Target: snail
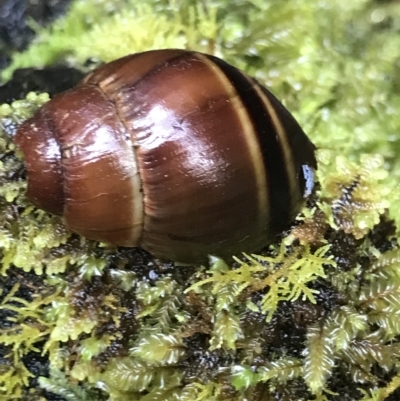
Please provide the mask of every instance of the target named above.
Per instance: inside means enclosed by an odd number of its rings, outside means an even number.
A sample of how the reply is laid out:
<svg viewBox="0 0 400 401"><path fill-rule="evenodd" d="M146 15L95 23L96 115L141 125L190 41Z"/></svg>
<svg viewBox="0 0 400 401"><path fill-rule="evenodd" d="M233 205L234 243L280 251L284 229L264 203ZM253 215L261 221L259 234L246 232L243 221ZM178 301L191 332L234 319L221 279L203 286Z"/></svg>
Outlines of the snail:
<svg viewBox="0 0 400 401"><path fill-rule="evenodd" d="M313 186L313 171L316 167L315 148L294 118L272 93L254 79L217 57L188 50L166 49L132 54L100 66L75 87L55 96L19 127L14 140L24 155L28 179L27 197L35 206L51 213L63 216L70 230L88 238L123 247L141 247L159 258L189 263L205 261L209 255L228 257L236 253L260 250L291 224Z"/></svg>

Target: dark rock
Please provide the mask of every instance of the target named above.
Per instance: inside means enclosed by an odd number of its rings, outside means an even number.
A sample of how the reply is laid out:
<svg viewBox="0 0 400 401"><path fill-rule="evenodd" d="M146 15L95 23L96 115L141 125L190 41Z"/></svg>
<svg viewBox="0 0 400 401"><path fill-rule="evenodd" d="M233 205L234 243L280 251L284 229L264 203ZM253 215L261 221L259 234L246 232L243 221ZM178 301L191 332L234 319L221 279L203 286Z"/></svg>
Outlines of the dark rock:
<svg viewBox="0 0 400 401"><path fill-rule="evenodd" d="M68 89L75 85L82 79L85 74L82 72L73 68L62 66L58 66L42 69L36 69L32 68L20 69L15 71L12 78L4 85L0 87L0 104L9 103L15 100L22 99L31 91L42 92L46 92L50 94L50 96Z"/></svg>

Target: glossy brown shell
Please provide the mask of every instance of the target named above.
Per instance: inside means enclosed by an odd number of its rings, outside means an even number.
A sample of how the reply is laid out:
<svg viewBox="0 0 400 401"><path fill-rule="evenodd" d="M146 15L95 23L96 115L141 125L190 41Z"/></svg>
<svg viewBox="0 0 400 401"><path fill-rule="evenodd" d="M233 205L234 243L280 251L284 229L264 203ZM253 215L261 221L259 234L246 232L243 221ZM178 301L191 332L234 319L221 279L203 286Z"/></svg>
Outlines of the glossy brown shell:
<svg viewBox="0 0 400 401"><path fill-rule="evenodd" d="M316 168L314 147L292 116L268 90L236 68L213 56L189 51L172 49L146 52L127 56L104 65L90 74L76 87L56 96L20 127L15 139L25 155L28 177L28 196L36 206L52 213L63 215L70 229L89 238L122 246L141 246L157 257L184 262L204 261L209 254L225 257L244 251L250 252L260 249L290 224L302 206L306 185L312 186L312 168Z"/></svg>

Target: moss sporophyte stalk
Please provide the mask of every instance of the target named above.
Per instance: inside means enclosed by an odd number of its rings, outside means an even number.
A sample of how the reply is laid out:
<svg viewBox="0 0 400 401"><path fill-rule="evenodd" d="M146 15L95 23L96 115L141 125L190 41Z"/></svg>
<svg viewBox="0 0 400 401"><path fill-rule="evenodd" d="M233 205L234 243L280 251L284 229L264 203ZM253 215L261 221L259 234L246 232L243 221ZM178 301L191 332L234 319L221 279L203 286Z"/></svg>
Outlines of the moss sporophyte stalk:
<svg viewBox="0 0 400 401"><path fill-rule="evenodd" d="M187 48L215 54L242 69L270 88L288 106L318 148L317 186L293 225L270 246L254 255L237 255L232 263L214 258L208 265L182 266L160 262L138 249L112 248L69 233L62 220L32 207L26 198L26 182L22 155L12 142L16 127L50 98L45 94L30 94L24 99L0 106L0 399L11 400L125 401L129 400L234 401L248 400L393 401L399 399L400 367L400 252L398 244L399 224L399 107L398 64L400 37L394 33L400 19L396 2L352 1L339 0L332 3L297 0L286 3L253 0L245 5L222 1L176 3L150 0L143 6L116 0L112 2L76 1L66 16L41 32L27 51L15 56L10 67L46 65L61 59L81 67L88 58L108 61L126 54L157 48ZM12 77L9 69L3 77Z"/></svg>

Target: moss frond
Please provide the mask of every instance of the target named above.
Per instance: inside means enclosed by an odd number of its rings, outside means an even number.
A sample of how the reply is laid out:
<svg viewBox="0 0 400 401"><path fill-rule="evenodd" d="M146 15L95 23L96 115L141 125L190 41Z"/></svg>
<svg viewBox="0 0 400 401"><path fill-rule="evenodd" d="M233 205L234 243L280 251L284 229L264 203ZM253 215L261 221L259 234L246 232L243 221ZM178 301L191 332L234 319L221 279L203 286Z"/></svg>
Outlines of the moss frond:
<svg viewBox="0 0 400 401"><path fill-rule="evenodd" d="M335 348L335 352L347 348L352 340L360 333L362 333L368 329L368 317L358 311L353 307L349 306L342 306L332 311L332 312L329 318L332 323L330 336Z"/></svg>
<svg viewBox="0 0 400 401"><path fill-rule="evenodd" d="M386 344L381 340L379 332L374 332L359 340L357 339L352 341L347 349L343 351L343 358L353 364L361 367L365 372L370 372L372 367L376 363L378 363L380 367L387 371L393 368L398 360L399 356L399 351L400 349L398 344L390 345L392 344Z"/></svg>
<svg viewBox="0 0 400 401"><path fill-rule="evenodd" d="M246 261L236 260L240 267L233 270L228 270L224 267L211 268L208 272L210 277L201 280L189 287L186 292L193 290L198 291L204 286L212 282L212 293L217 295L217 299L222 298L217 305L223 305L228 303L240 294L243 290L258 291L269 288L261 303L261 310L267 314L267 321L270 321L280 301L294 301L300 298L315 303L314 295L317 291L307 287L307 283L314 281L317 277L325 277L324 265L335 265L329 257L324 257L330 246L325 246L317 249L313 255L308 248L299 247L288 253L283 243L279 254L275 257L266 257L258 255L246 256ZM226 293L230 294L231 299L226 299Z"/></svg>
<svg viewBox="0 0 400 401"><path fill-rule="evenodd" d="M231 367L231 382L236 389L237 390L246 389L260 381L260 374L254 371L256 370L248 366L240 365L236 365Z"/></svg>
<svg viewBox="0 0 400 401"><path fill-rule="evenodd" d="M396 248L384 253L374 262L368 270L366 275L369 280L382 279L390 280L393 279L400 279L400 250Z"/></svg>
<svg viewBox="0 0 400 401"><path fill-rule="evenodd" d="M297 358L289 357L284 357L277 360L268 363L260 368L258 372L261 381L275 380L281 383L285 383L290 380L292 380L303 375L304 369L304 364L302 360Z"/></svg>
<svg viewBox="0 0 400 401"><path fill-rule="evenodd" d="M221 393L221 388L217 384L213 382L210 382L203 385L204 384L195 384L195 387L197 391L197 395L195 399L197 401L216 401L218 400Z"/></svg>
<svg viewBox="0 0 400 401"><path fill-rule="evenodd" d="M334 344L330 341L328 333L331 331L331 321L327 320L322 324L320 322L309 327L307 333L307 347L304 352L305 356L304 369L304 378L308 386L313 394L317 394L321 393L331 372L335 362Z"/></svg>
<svg viewBox="0 0 400 401"><path fill-rule="evenodd" d="M237 295L243 290L251 285L253 280L253 275L265 271L265 267L258 263L254 263L254 265L243 263L240 260L241 265L239 268L231 270L225 262L218 260L213 263L208 273L210 276L195 283L184 291L187 293L191 291L200 292L202 291L202 287L212 282L212 290L213 294L224 293L223 287L232 285L239 286L233 288L235 296Z"/></svg>
<svg viewBox="0 0 400 401"><path fill-rule="evenodd" d="M101 385L114 397L119 400L131 399L134 397L141 400L146 399L159 399L163 396L168 397L165 399L174 399L180 395L184 399L193 395L193 388L181 384L183 375L181 371L173 368L152 365L134 358L127 357L125 358L115 359L111 360L106 369L100 376Z"/></svg>
<svg viewBox="0 0 400 401"><path fill-rule="evenodd" d="M359 291L354 293L354 299L351 305L344 305L336 308L322 321L308 328L307 337L307 347L305 351L305 379L312 392L316 394L321 393L326 383L327 378L331 375L335 360L343 360L350 364L349 368L355 381L375 383L376 379L372 373L372 367L377 364L388 372L398 364L398 345L389 343L398 332L398 322L393 314L395 310L399 310L398 287L394 282L388 281L388 276L397 276L398 272L395 267L398 262L398 250L391 250L377 258L365 272L365 282ZM371 330L374 324L380 326L380 330Z"/></svg>
<svg viewBox="0 0 400 401"><path fill-rule="evenodd" d="M188 315L185 312L181 311L181 300L180 295L178 292L178 286L176 282L167 277L156 281L155 286L145 282L138 283L136 293L137 299L141 301L142 309L137 318L142 318L150 315L152 316L151 320L152 324L159 326L165 333L169 332L172 325L172 321L184 322L188 319Z"/></svg>
<svg viewBox="0 0 400 401"><path fill-rule="evenodd" d="M378 325L385 334L385 340L392 340L396 335L400 334L400 327L397 317L400 304L400 292L399 287L400 283L399 262L400 251L396 248L380 255L371 265L369 269L365 271L364 275L365 281L359 292L357 303L358 308L366 312L370 323Z"/></svg>
<svg viewBox="0 0 400 401"><path fill-rule="evenodd" d="M25 354L31 349L35 349L34 344L40 341L48 335L50 331L51 325L47 322L45 318L47 307L50 303L57 302L60 294L56 292L46 297L38 297L31 302L27 302L26 300L12 296L7 299L5 304L0 306L0 309L7 309L16 313L16 317L11 317L8 319L14 323L9 329L3 329L0 336L2 341L6 344L12 344L14 352L21 356Z"/></svg>
<svg viewBox="0 0 400 401"><path fill-rule="evenodd" d="M240 323L239 317L232 311L222 310L216 313L214 327L211 340L210 338L210 350L213 350L222 347L227 350L232 349L236 349L236 342L244 338L243 332Z"/></svg>
<svg viewBox="0 0 400 401"><path fill-rule="evenodd" d="M22 398L22 392L23 388L29 385L29 380L33 375L26 367L19 358L15 358L11 365L1 364L0 367L0 392L4 394L11 393L17 399Z"/></svg>
<svg viewBox="0 0 400 401"><path fill-rule="evenodd" d="M382 401L386 399L398 388L400 387L400 375L396 375L389 383L386 387L382 388L374 389L370 390L370 391L369 395L365 390L361 389L360 390L364 396L360 401Z"/></svg>
<svg viewBox="0 0 400 401"><path fill-rule="evenodd" d="M96 338L90 337L85 339L80 342L79 351L81 358L83 362L88 362L101 353L105 351L110 344L111 344L114 337L112 336L103 335L101 338Z"/></svg>
<svg viewBox="0 0 400 401"><path fill-rule="evenodd" d="M366 391L362 389L359 389L359 391L365 396L359 400L362 401L383 401L386 397L383 396L382 393L381 389L372 390L371 389L369 393Z"/></svg>
<svg viewBox="0 0 400 401"><path fill-rule="evenodd" d="M58 341L65 342L69 340L75 340L83 333L90 334L99 322L94 316L85 315L83 316L75 316L76 313L67 300L63 302L58 302L56 306L54 306L52 312L55 318L55 326L51 333L51 341L57 342Z"/></svg>
<svg viewBox="0 0 400 401"><path fill-rule="evenodd" d="M145 336L139 339L136 344L131 350L131 355L139 358L151 364L176 364L185 353L185 348L181 341L176 336L170 335L166 335L159 333L154 333Z"/></svg>
<svg viewBox="0 0 400 401"><path fill-rule="evenodd" d="M170 375L170 370L167 368L160 368L149 365L145 362L137 359L126 357L128 358L114 359L109 363L106 370L101 379L109 388L116 388L112 391L119 391L123 393L141 392L150 388L150 386L154 381L161 382ZM158 375L157 379L154 378Z"/></svg>
<svg viewBox="0 0 400 401"><path fill-rule="evenodd" d="M127 292L131 290L132 288L136 286L138 279L137 281L137 276L135 272L131 271L127 271L122 269L119 269L111 268L109 272L110 276L115 284L119 287L124 291Z"/></svg>
<svg viewBox="0 0 400 401"><path fill-rule="evenodd" d="M365 237L375 225L379 223L380 217L389 206L388 197L390 190L384 182L389 173L383 168L384 160L380 155L362 155L359 163L355 163L341 156L334 157L327 151L323 151L324 155L320 157L319 177L321 184L321 197L332 200L332 203L321 203L320 207L324 212L331 227L335 229L341 229L346 233L352 234L357 239ZM332 172L332 163L336 171Z"/></svg>
<svg viewBox="0 0 400 401"><path fill-rule="evenodd" d="M5 394L14 394L17 398L21 397L23 388L28 386L29 380L33 375L26 367L23 361L30 352L40 354L40 349L39 344L47 339L53 326L46 321L45 316L48 305L57 300L59 294L56 292L47 296L38 296L31 303L14 295L20 287L17 284L4 299L0 309L15 312L8 319L9 323L0 329L0 343L7 348L7 353L4 357L3 361L0 365L0 390Z"/></svg>
<svg viewBox="0 0 400 401"><path fill-rule="evenodd" d="M334 265L335 263L328 257L324 257L330 246L324 246L318 249L312 254L307 246L305 248L297 249L290 255L282 256L286 253L281 247L281 252L277 259L253 255L253 260L258 259L262 261L270 263L279 270L275 270L263 280L260 287L260 283L255 285L256 288L269 286L269 290L261 302L262 310L267 313L267 322L271 319L280 301L295 301L300 298L315 303L315 299L314 294L319 292L306 285L320 277L325 277L324 265ZM301 257L298 256L301 252Z"/></svg>
<svg viewBox="0 0 400 401"><path fill-rule="evenodd" d="M383 311L389 314L399 310L400 304L400 291L397 285L397 283L389 282L385 279L381 279L379 280L375 280L364 286L360 292L360 302L362 307L369 308L377 312Z"/></svg>
<svg viewBox="0 0 400 401"><path fill-rule="evenodd" d="M370 324L376 324L384 331L386 340L391 340L400 334L400 323L398 315L398 311L393 313L383 312L377 312L373 312L368 313L368 320Z"/></svg>
<svg viewBox="0 0 400 401"><path fill-rule="evenodd" d="M58 370L53 369L50 373L50 378L42 377L39 378L39 383L42 388L52 393L56 394L62 397L67 401L98 401L98 395L95 391L90 391L80 385L71 383L65 374Z"/></svg>

